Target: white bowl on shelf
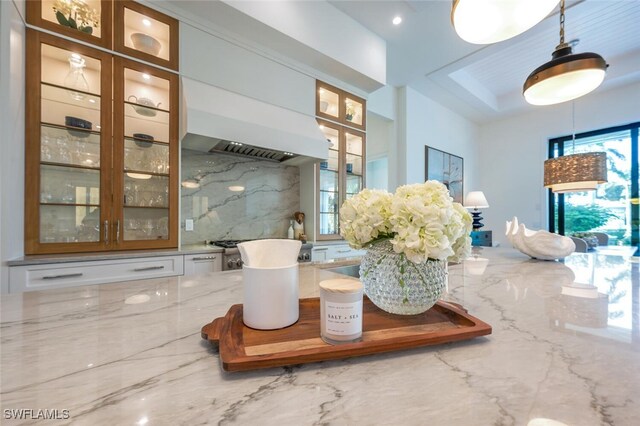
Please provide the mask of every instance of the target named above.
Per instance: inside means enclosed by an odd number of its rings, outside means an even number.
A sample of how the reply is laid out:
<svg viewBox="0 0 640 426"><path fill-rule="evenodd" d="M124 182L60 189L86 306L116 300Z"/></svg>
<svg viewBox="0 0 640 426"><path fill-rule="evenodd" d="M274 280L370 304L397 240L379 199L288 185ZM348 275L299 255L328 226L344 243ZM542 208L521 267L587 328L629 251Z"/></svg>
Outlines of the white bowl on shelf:
<svg viewBox="0 0 640 426"><path fill-rule="evenodd" d="M158 56L162 46L160 42L154 38L146 34L142 33L132 33L131 36L131 40L135 48L140 51L150 54L154 56Z"/></svg>

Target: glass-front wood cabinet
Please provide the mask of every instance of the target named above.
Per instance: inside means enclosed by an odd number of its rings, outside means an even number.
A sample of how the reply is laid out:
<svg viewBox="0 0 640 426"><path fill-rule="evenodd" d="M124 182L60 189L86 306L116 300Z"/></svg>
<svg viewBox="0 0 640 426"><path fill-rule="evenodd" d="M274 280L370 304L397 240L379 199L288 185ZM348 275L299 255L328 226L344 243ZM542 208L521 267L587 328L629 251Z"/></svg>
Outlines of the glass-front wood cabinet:
<svg viewBox="0 0 640 426"><path fill-rule="evenodd" d="M112 45L112 24L113 2L109 0L26 0L26 18L28 23L60 34L110 49Z"/></svg>
<svg viewBox="0 0 640 426"><path fill-rule="evenodd" d="M327 121L318 119L319 126L330 144L328 159L316 164L317 172L317 181L316 185L318 189L317 200L316 240L333 239L340 239L339 220L340 207L345 200L360 192L363 188L365 176L364 169L365 133Z"/></svg>
<svg viewBox="0 0 640 426"><path fill-rule="evenodd" d="M317 91L316 96L316 116L328 120L340 123L364 131L366 128L366 101L363 99L321 81L316 81L316 87Z"/></svg>
<svg viewBox="0 0 640 426"><path fill-rule="evenodd" d="M116 225L116 242L122 248L141 248L175 246L177 242L178 152L178 75L160 70L133 61L115 57L114 90L115 97L114 106L114 191L115 197L114 206Z"/></svg>
<svg viewBox="0 0 640 426"><path fill-rule="evenodd" d="M177 149L178 115L177 106L178 84L176 75L112 56L108 53L37 31L27 29L26 85L26 186L25 254L115 250L134 248L177 247Z"/></svg>
<svg viewBox="0 0 640 426"><path fill-rule="evenodd" d="M170 69L178 70L178 58L179 44L178 40L179 28L178 21L141 4L132 1L120 0L114 3L115 28L114 33L114 50Z"/></svg>

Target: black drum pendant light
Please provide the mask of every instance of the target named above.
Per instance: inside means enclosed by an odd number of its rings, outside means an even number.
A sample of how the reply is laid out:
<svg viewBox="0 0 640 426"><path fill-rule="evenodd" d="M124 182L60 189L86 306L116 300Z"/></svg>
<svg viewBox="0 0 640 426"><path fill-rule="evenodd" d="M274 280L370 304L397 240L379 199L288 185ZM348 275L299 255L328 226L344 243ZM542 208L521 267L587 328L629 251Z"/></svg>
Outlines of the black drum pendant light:
<svg viewBox="0 0 640 426"><path fill-rule="evenodd" d="M571 45L565 42L564 31L565 13L565 1L561 0L560 29L560 42L552 55L552 60L535 69L527 78L523 87L523 94L527 102L534 105L549 105L561 103L578 98L596 89L603 82L608 65L601 55L594 53L587 53L573 54Z"/></svg>

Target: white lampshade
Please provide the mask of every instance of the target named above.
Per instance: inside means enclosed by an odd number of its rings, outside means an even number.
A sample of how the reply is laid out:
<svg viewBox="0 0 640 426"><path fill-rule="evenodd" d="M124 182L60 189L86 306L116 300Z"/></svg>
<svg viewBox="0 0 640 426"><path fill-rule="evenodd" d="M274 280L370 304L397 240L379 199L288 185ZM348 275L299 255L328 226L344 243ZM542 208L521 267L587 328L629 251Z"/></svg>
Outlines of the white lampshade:
<svg viewBox="0 0 640 426"><path fill-rule="evenodd" d="M488 44L505 40L524 32L544 19L555 7L559 0L522 0L516 1L494 0L453 0L451 15L451 21L458 35L467 42L477 44Z"/></svg>
<svg viewBox="0 0 640 426"><path fill-rule="evenodd" d="M489 206L488 202L485 196L482 191L470 191L465 198L464 205L465 208L472 208L476 209L483 208L488 208Z"/></svg>

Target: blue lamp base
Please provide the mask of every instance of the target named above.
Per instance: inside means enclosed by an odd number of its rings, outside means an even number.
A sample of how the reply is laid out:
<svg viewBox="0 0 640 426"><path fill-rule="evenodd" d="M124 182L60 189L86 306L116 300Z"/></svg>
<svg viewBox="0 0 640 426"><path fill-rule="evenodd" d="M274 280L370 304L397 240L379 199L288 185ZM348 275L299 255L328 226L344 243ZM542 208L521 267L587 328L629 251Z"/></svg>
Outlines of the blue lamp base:
<svg viewBox="0 0 640 426"><path fill-rule="evenodd" d="M473 218L472 227L475 232L480 229L485 225L482 223L483 217L482 219L481 213L478 209L474 209L471 213Z"/></svg>

